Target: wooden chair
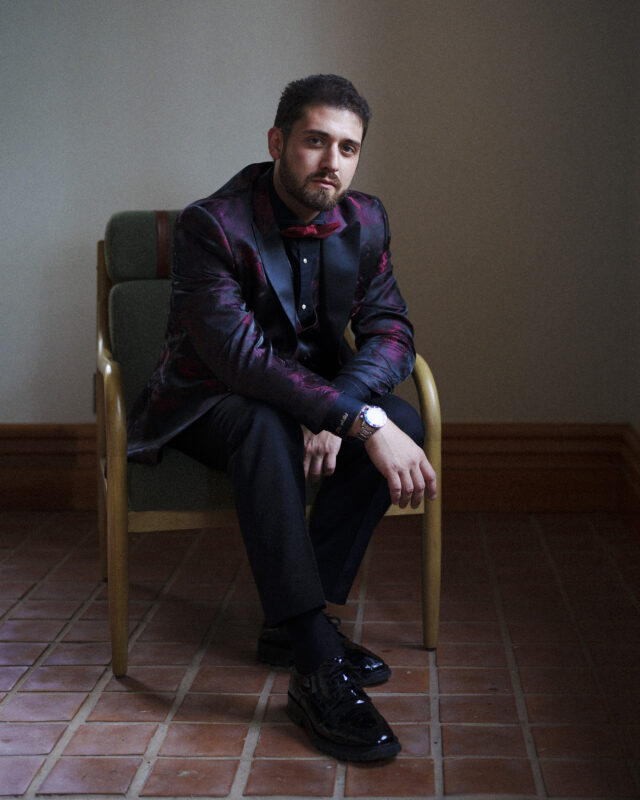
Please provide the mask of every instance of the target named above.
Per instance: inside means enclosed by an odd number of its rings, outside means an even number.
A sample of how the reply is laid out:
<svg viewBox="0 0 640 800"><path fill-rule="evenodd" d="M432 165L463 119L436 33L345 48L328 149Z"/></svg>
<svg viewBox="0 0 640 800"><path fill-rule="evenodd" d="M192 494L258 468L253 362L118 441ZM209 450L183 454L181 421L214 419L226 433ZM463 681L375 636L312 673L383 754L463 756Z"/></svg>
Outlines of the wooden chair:
<svg viewBox="0 0 640 800"><path fill-rule="evenodd" d="M168 447L160 464L155 466L127 463L126 408L136 398L154 367L162 343L170 293L170 266L173 225L177 212L134 211L117 213L108 221L104 241L98 242L97 287L97 482L100 547L103 576L107 578L113 673L117 676L126 674L128 657L129 566L128 545L129 533L222 526L237 523L231 485L226 473L212 470L179 452ZM439 614L441 539L441 500L435 500L418 509L392 507L388 514L422 514L423 641L427 649L436 648ZM441 427L438 397L433 376L425 361L418 355L413 375L426 434L425 451L438 476L439 496L441 492Z"/></svg>

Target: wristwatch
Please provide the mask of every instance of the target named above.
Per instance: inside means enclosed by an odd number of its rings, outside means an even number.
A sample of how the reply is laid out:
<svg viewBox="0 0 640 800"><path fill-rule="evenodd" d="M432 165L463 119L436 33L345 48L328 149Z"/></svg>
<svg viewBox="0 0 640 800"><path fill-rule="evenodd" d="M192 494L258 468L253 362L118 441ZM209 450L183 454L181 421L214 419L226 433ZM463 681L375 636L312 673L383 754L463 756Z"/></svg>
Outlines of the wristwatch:
<svg viewBox="0 0 640 800"><path fill-rule="evenodd" d="M356 435L361 441L366 442L374 433L385 425L388 419L386 412L382 408L375 406L367 406L359 413L360 424L361 426L359 431Z"/></svg>

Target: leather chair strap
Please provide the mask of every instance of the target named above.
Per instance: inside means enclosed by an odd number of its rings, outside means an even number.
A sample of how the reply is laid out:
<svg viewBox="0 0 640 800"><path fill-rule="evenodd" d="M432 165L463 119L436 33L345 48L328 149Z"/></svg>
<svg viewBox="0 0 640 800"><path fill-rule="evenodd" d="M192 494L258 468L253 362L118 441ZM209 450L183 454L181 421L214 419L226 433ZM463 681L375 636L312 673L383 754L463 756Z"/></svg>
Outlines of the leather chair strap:
<svg viewBox="0 0 640 800"><path fill-rule="evenodd" d="M170 234L169 215L167 211L156 211L157 241L157 278L170 278Z"/></svg>

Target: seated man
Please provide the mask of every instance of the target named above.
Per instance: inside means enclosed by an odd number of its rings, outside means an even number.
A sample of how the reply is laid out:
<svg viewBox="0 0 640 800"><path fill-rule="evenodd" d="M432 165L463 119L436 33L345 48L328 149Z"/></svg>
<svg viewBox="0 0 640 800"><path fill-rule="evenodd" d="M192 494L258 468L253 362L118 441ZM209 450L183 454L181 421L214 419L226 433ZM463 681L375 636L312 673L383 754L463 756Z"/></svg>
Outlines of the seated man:
<svg viewBox="0 0 640 800"><path fill-rule="evenodd" d="M272 663L293 663L287 710L320 750L344 760L371 760L393 756L401 749L398 740L361 687L386 680L391 672L381 659L344 637L323 611L327 602L345 603L374 528L391 503L416 506L436 494L436 477L420 446L424 433L419 417L410 405L392 395L393 388L410 374L415 358L411 325L391 267L387 216L378 198L350 190L371 113L366 102L347 79L332 75L314 75L286 86L267 140L272 162L249 165L209 197L187 207L177 219L171 301L164 345L157 367L131 413L129 423L129 458L152 463L163 446L168 444L215 468L227 470L233 483L240 526L268 625L259 641L258 656ZM305 480L322 481L309 525L305 516ZM358 351L353 355L343 336L350 322Z"/></svg>

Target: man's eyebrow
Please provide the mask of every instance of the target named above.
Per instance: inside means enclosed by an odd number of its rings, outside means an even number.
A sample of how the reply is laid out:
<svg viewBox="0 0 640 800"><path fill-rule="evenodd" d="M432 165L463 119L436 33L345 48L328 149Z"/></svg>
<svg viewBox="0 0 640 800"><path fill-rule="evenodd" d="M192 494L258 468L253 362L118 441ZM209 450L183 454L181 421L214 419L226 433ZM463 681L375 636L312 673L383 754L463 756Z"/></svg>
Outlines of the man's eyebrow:
<svg viewBox="0 0 640 800"><path fill-rule="evenodd" d="M318 129L306 129L302 132L306 135L312 134L327 137L332 136L328 132ZM361 146L361 140L356 140L349 138L339 140L345 143L353 145L359 147Z"/></svg>

